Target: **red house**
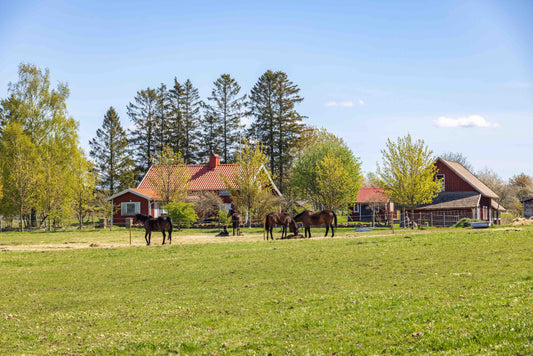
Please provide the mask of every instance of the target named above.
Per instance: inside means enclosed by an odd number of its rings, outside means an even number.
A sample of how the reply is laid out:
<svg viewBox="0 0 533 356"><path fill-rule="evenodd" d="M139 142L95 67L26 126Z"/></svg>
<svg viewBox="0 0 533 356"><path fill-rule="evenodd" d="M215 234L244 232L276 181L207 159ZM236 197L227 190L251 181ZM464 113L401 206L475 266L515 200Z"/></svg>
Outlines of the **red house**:
<svg viewBox="0 0 533 356"><path fill-rule="evenodd" d="M110 197L107 200L112 202L116 212L112 216L111 224L121 225L125 223L127 218L131 218L136 214L150 215L157 217L161 215L161 198L158 193L154 184L155 179L162 171L162 166L153 165L149 170L137 188L129 188ZM212 191L217 193L226 205L228 211L231 206L231 199L226 187L223 177L229 178L238 172L239 164L221 164L219 155L216 154L210 157L208 164L200 165L201 164L187 166L190 176L188 197L193 198L200 195L203 192ZM272 180L271 181L275 194L282 195L279 191ZM259 169L266 169L262 167Z"/></svg>
<svg viewBox="0 0 533 356"><path fill-rule="evenodd" d="M462 218L468 218L482 220L496 224L500 224L500 213L506 210L499 203L499 196L489 188L474 175L459 163L439 158L435 163L438 171L434 179L443 179L443 191L429 204L417 207L414 216L408 215L411 220L423 225L427 224L433 226L449 226L453 225Z"/></svg>
<svg viewBox="0 0 533 356"><path fill-rule="evenodd" d="M350 208L349 221L374 222L372 221L380 223L389 221L391 216L395 218L394 203L389 201L389 197L382 188L361 188L358 194L357 202Z"/></svg>

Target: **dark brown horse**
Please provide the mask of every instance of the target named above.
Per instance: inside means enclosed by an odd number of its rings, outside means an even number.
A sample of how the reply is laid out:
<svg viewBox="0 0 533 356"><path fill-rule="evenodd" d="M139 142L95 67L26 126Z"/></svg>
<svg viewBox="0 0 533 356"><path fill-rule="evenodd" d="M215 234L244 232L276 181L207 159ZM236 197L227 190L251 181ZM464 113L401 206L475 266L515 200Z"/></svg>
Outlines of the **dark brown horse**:
<svg viewBox="0 0 533 356"><path fill-rule="evenodd" d="M266 232L266 240L270 239L269 238L269 233L272 240L273 240L272 231L275 225L282 226L282 239L287 238L287 226L292 234L298 235L299 231L299 227L293 219L288 213L284 212L279 213L273 212L266 215L264 221L264 240Z"/></svg>
<svg viewBox="0 0 533 356"><path fill-rule="evenodd" d="M136 224L140 222L142 223L145 229L145 241L149 247L151 240L151 231L161 231L163 235L163 246L165 243L166 235L165 231L168 231L168 236L169 244L171 244L172 236L172 221L170 217L163 217L153 218L152 216L148 216L140 214L136 214L133 220L133 223Z"/></svg>
<svg viewBox="0 0 533 356"><path fill-rule="evenodd" d="M231 219L233 230L233 236L235 236L235 232L237 231L237 236L240 236L240 227L242 223L242 220L241 215L239 212L235 211L232 209L230 209L227 216L232 218Z"/></svg>
<svg viewBox="0 0 533 356"><path fill-rule="evenodd" d="M305 237L308 237L307 234L309 233L309 238L311 238L310 226L320 226L325 223L326 228L326 232L325 236L328 236L329 228L331 227L332 234L331 237L334 237L334 227L337 228L337 217L334 211L328 210L324 210L319 212L315 212L305 211L295 216L294 219L297 222L302 222L305 228Z"/></svg>

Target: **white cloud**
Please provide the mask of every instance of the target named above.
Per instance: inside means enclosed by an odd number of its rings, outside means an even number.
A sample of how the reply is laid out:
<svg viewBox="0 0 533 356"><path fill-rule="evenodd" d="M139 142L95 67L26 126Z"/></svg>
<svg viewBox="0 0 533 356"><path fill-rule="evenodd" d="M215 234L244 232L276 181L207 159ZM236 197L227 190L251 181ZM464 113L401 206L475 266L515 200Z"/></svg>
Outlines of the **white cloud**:
<svg viewBox="0 0 533 356"><path fill-rule="evenodd" d="M447 128L461 127L466 128L470 128L474 127L483 128L497 127L501 126L497 123L492 123L488 121L480 115L470 115L472 116L458 118L454 119L455 118L440 117L434 121L434 126L438 127Z"/></svg>
<svg viewBox="0 0 533 356"><path fill-rule="evenodd" d="M352 107L354 106L354 102L352 101L341 101L343 102L329 101L331 102L327 102L325 105L329 107Z"/></svg>
<svg viewBox="0 0 533 356"><path fill-rule="evenodd" d="M356 106L356 103L353 101L330 101L326 103L325 106L330 107L339 107L350 108ZM358 105L361 106L365 105L365 102L363 100L359 99L357 102Z"/></svg>

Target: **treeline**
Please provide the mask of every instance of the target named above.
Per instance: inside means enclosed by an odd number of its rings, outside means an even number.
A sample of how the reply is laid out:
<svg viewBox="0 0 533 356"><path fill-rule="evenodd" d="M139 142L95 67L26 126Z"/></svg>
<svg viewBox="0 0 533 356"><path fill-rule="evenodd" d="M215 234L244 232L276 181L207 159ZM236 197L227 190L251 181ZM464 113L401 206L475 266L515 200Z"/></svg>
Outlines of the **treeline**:
<svg viewBox="0 0 533 356"><path fill-rule="evenodd" d="M110 195L133 185L141 179L165 147L180 155L186 164L205 163L212 154L220 154L222 163L236 162L236 154L244 139L262 143L268 158L268 163L276 184L281 191L285 190L289 167L305 130L304 117L295 108L302 100L299 87L290 80L285 72L268 70L259 78L249 93L243 93L239 84L230 74L223 74L215 80L209 96L201 98L198 91L189 78L181 82L175 77L171 85L161 84L156 88L141 89L127 106L127 112L134 128L128 132L123 128L115 110L112 106L105 115L102 126L96 133L96 137L90 141L90 155L96 164L100 175L99 188ZM248 128L242 123L245 118L249 123Z"/></svg>
<svg viewBox="0 0 533 356"><path fill-rule="evenodd" d="M51 226L76 216L81 223L88 212L89 202L95 203L94 188L97 176L92 169L92 164L80 147L78 136L78 123L67 113L66 102L70 91L66 84L60 82L55 89L50 86L49 70L41 70L30 64L20 64L19 69L19 81L8 85L8 97L0 101L0 186L0 215L8 218L19 217L21 230L26 226Z"/></svg>

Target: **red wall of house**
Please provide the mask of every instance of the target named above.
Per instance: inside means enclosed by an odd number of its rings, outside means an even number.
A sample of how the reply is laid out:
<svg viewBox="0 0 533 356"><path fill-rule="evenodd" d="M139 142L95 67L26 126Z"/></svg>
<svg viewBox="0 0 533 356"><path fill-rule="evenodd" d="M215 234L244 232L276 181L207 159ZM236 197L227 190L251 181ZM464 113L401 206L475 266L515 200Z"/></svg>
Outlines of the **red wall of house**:
<svg viewBox="0 0 533 356"><path fill-rule="evenodd" d="M438 170L438 174L445 174L445 191L449 192L477 191L471 185L464 181L464 179L459 176L449 168L443 163L437 160L436 165Z"/></svg>
<svg viewBox="0 0 533 356"><path fill-rule="evenodd" d="M125 220L129 217L134 217L132 216L128 216L122 215L120 208L121 208L121 203L126 202L140 202L140 213L146 215L152 215L153 211L148 212L149 204L148 200L132 193L128 192L113 199L114 209L116 212L113 216L113 224L125 224Z"/></svg>

